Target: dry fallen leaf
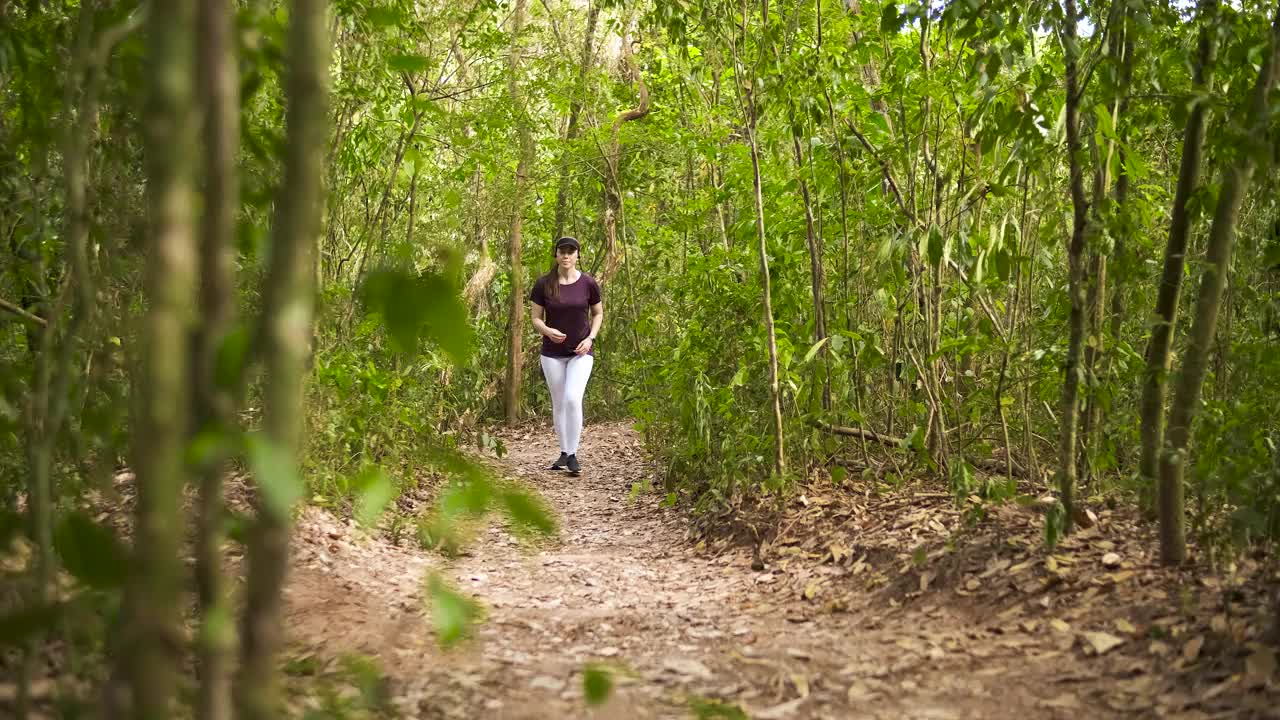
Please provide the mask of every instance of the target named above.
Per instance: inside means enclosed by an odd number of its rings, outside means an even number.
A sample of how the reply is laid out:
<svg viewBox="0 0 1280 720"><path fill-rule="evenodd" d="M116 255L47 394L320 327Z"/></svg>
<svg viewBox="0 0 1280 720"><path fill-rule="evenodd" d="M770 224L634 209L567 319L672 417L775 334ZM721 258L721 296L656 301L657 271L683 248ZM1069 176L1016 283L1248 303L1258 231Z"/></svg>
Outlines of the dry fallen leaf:
<svg viewBox="0 0 1280 720"><path fill-rule="evenodd" d="M1247 687L1252 688L1263 686L1268 683L1276 671L1277 663L1274 651L1268 648L1259 647L1246 660L1245 682Z"/></svg>
<svg viewBox="0 0 1280 720"><path fill-rule="evenodd" d="M854 681L849 687L846 694L847 700L852 703L873 699L878 693L865 684L859 681Z"/></svg>
<svg viewBox="0 0 1280 720"><path fill-rule="evenodd" d="M1213 617L1210 623L1211 630L1216 633L1222 635L1227 635L1230 628L1228 621L1225 615L1219 614Z"/></svg>
<svg viewBox="0 0 1280 720"><path fill-rule="evenodd" d="M1197 660L1204 643L1204 636L1196 636L1183 645L1182 652L1182 659L1188 664L1193 663Z"/></svg>
<svg viewBox="0 0 1280 720"><path fill-rule="evenodd" d="M1137 628L1130 622L1127 619L1119 618L1114 621L1115 628L1120 632L1128 634L1137 634Z"/></svg>
<svg viewBox="0 0 1280 720"><path fill-rule="evenodd" d="M1094 652L1092 653L1100 656L1106 653L1125 642L1125 640L1105 632L1092 631L1082 633L1082 635Z"/></svg>
<svg viewBox="0 0 1280 720"><path fill-rule="evenodd" d="M1050 626L1058 633L1067 633L1071 631L1071 626L1063 620L1056 618L1054 618L1049 621Z"/></svg>
<svg viewBox="0 0 1280 720"><path fill-rule="evenodd" d="M1076 695L1071 693L1064 693L1051 699L1045 700L1041 700L1038 704L1042 707L1060 709L1075 709L1080 707L1079 701Z"/></svg>
<svg viewBox="0 0 1280 720"><path fill-rule="evenodd" d="M790 679L799 697L804 698L810 694L810 684L807 676L802 673L791 673Z"/></svg>
<svg viewBox="0 0 1280 720"><path fill-rule="evenodd" d="M833 563L840 564L844 559L848 559L852 557L852 551L846 546L838 543L832 543L828 548Z"/></svg>
<svg viewBox="0 0 1280 720"><path fill-rule="evenodd" d="M805 701L807 699L802 697L775 706L764 710L754 712L751 716L760 720L782 720L795 714L795 713Z"/></svg>
<svg viewBox="0 0 1280 720"><path fill-rule="evenodd" d="M1110 568L1118 567L1121 562L1121 558L1119 554L1114 552L1108 552L1102 557L1102 562L1105 567Z"/></svg>
<svg viewBox="0 0 1280 720"><path fill-rule="evenodd" d="M804 599L809 600L813 600L818 593L820 585L818 580L814 579L809 581L803 592Z"/></svg>
<svg viewBox="0 0 1280 720"><path fill-rule="evenodd" d="M541 689L556 692L562 690L565 686L565 681L560 679L547 676L539 676L534 678L530 682L530 687L534 689Z"/></svg>
<svg viewBox="0 0 1280 720"><path fill-rule="evenodd" d="M663 668L671 672L681 675L694 677L704 680L708 680L712 678L712 672L703 664L696 660L688 658L668 658L663 663Z"/></svg>

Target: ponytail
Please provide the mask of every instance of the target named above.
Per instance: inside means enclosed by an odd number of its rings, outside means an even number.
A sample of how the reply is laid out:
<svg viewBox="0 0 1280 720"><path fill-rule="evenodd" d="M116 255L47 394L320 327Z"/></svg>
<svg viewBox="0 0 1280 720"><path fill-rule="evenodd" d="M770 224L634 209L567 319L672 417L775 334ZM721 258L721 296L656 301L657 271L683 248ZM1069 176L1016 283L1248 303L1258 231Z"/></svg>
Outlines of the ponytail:
<svg viewBox="0 0 1280 720"><path fill-rule="evenodd" d="M547 274L539 278L538 282L543 283L543 293L546 298L553 300L558 300L560 285L558 279L558 264L553 257L550 268Z"/></svg>

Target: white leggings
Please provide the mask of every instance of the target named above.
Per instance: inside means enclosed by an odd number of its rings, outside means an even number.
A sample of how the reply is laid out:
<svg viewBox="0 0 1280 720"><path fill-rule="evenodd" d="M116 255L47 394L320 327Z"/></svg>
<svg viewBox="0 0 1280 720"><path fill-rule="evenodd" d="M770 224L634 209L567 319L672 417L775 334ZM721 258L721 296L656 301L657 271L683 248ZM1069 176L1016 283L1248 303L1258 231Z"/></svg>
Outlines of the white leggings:
<svg viewBox="0 0 1280 720"><path fill-rule="evenodd" d="M590 354L572 357L554 357L540 356L542 369L549 388L552 401L554 427L559 440L561 453L576 454L583 425L583 395L594 364L594 358Z"/></svg>

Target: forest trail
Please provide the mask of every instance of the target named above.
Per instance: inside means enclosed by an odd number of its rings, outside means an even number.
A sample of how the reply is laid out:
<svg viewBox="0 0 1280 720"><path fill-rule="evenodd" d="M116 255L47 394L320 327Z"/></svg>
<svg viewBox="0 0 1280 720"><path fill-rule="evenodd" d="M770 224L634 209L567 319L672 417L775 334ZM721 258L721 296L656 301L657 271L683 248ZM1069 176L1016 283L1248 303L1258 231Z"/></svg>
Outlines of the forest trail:
<svg viewBox="0 0 1280 720"><path fill-rule="evenodd" d="M577 479L542 469L555 453L552 433L537 427L505 437L510 454L496 463L540 493L558 516L560 536L533 547L514 538L497 521L481 531L461 557L451 560L420 551L411 541L395 545L380 537L367 537L322 510L308 509L301 520L287 599L287 630L296 653L330 662L348 652L373 656L389 680L385 692L404 718L693 718L692 707L721 700L756 718L1045 718L1134 716L1115 703L1126 691L1130 709L1152 708L1161 684L1127 659L1102 668L1045 625L998 628L959 602L918 602L892 607L864 591L838 613L825 610L779 580L774 568L753 572L750 550L738 547L709 553L687 541L687 519L660 506L650 493L630 500L630 488L647 473L636 435L625 424L588 427L581 453L587 472ZM450 651L438 649L423 601L422 576L434 567L483 604L487 615L471 640ZM583 696L581 670L590 662L614 667L614 694L604 706L588 708ZM701 717L742 717L709 711Z"/></svg>

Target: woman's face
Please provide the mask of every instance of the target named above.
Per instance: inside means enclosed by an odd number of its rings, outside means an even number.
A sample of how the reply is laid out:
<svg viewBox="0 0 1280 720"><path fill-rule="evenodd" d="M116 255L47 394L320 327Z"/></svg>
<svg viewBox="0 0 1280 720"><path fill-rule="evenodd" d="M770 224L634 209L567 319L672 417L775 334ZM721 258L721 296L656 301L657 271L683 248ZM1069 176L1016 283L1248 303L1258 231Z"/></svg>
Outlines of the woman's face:
<svg viewBox="0 0 1280 720"><path fill-rule="evenodd" d="M571 247L562 247L557 249L556 258L559 267L564 270L570 270L575 268L578 258L578 251Z"/></svg>

